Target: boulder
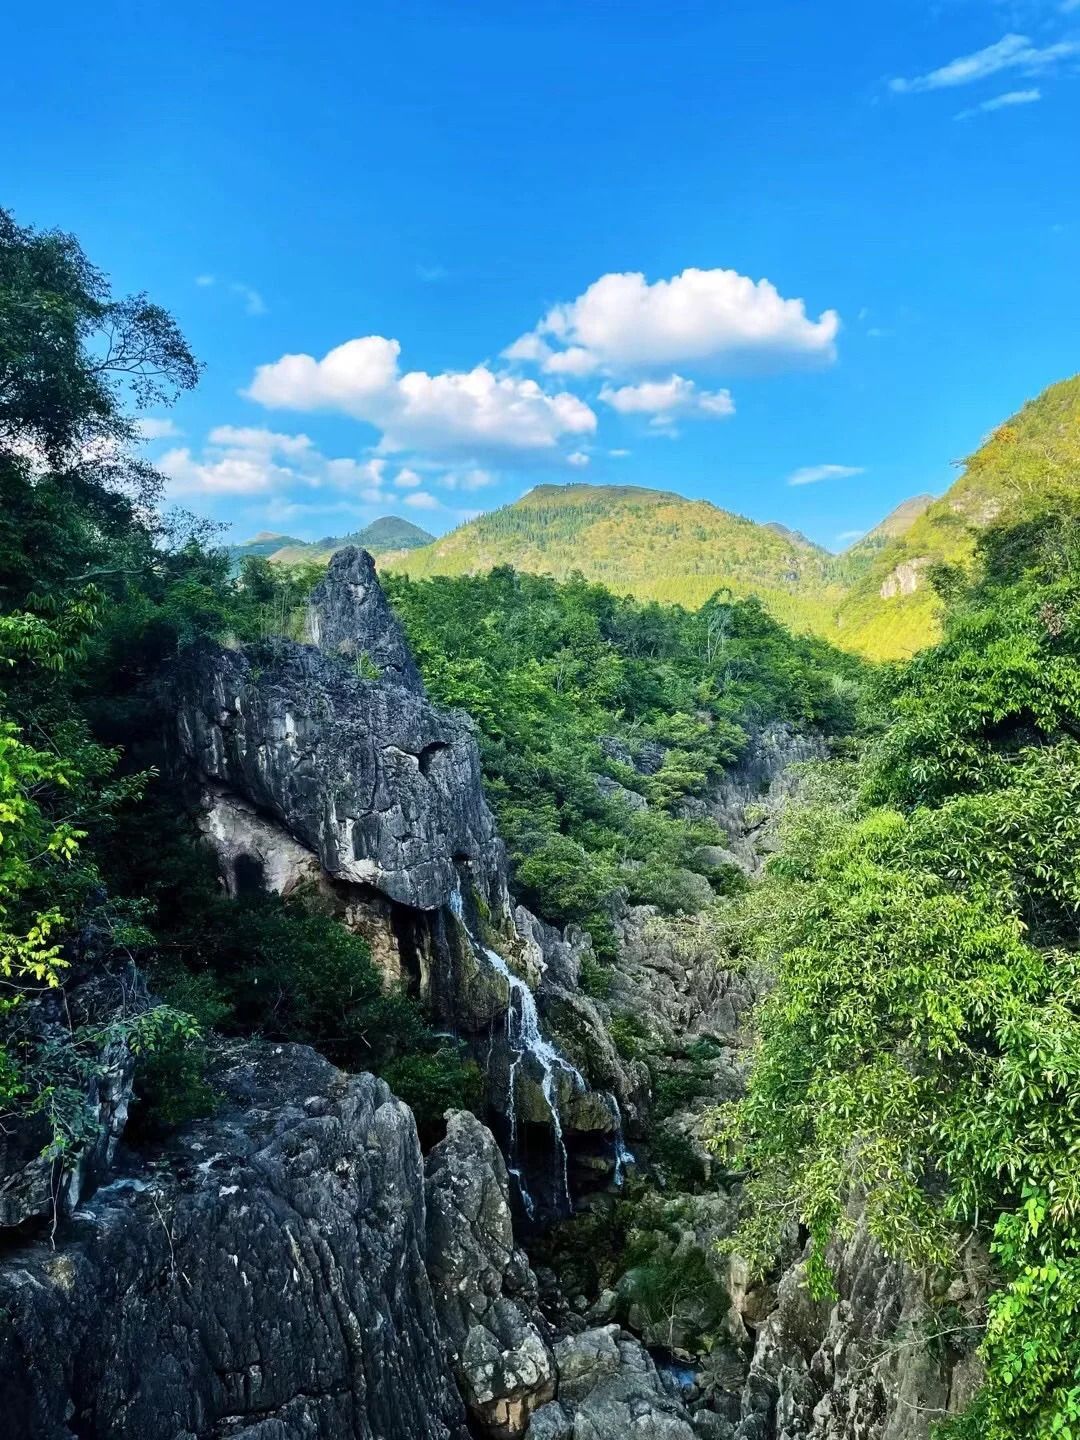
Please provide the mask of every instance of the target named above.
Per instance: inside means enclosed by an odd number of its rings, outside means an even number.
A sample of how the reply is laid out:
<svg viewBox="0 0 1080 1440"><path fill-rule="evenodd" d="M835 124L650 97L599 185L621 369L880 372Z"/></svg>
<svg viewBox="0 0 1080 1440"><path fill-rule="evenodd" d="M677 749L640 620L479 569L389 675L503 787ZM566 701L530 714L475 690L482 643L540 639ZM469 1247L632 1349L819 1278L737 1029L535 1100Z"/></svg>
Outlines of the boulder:
<svg viewBox="0 0 1080 1440"><path fill-rule="evenodd" d="M445 1137L429 1154L426 1171L428 1265L437 1309L452 1350L458 1381L474 1422L494 1440L515 1440L524 1434L533 1412L555 1396L554 1360L535 1313L537 1286L524 1254L515 1248L506 1165L490 1132L469 1112L450 1112Z"/></svg>
<svg viewBox="0 0 1080 1440"><path fill-rule="evenodd" d="M218 1114L183 1130L154 1164L134 1161L81 1206L53 1249L47 1239L8 1250L0 1274L0 1399L8 1433L33 1440L186 1440L209 1436L262 1440L336 1440L349 1435L395 1440L466 1440L465 1416L445 1354L424 1262L425 1218L421 1155L411 1112L371 1075L346 1076L304 1046L248 1046L228 1056L215 1080L224 1097Z"/></svg>

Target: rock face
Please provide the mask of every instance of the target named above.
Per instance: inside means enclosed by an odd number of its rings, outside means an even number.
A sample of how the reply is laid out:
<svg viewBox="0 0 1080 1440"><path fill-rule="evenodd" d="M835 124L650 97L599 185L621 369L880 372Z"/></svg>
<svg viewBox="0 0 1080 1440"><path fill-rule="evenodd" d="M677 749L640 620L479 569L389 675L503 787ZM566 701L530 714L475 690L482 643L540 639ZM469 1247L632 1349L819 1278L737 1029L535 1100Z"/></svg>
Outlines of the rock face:
<svg viewBox="0 0 1080 1440"><path fill-rule="evenodd" d="M438 1313L453 1353L457 1377L473 1420L495 1440L515 1440L525 1433L532 1412L554 1396L556 1381L553 1355L534 1317L537 1285L524 1254L515 1247L506 1166L490 1132L469 1112L455 1112L448 1117L447 1134L428 1156L426 1171L428 1265Z"/></svg>
<svg viewBox="0 0 1080 1440"><path fill-rule="evenodd" d="M559 1401L538 1411L528 1431L528 1440L677 1440L693 1440L704 1431L695 1428L685 1407L666 1389L654 1363L641 1344L614 1324L567 1337L556 1344L555 1353L559 1374Z"/></svg>
<svg viewBox="0 0 1080 1440"><path fill-rule="evenodd" d="M83 1056L89 1073L62 1077L86 1094L80 1119L85 1139L74 1160L55 1158L51 1148L52 1126L44 1113L8 1115L0 1127L0 1231L44 1220L54 1225L66 1218L108 1170L127 1121L132 1094L135 1063L128 1041L119 1035L95 1046L96 1053ZM81 1025L102 1026L122 1012L130 1017L148 1006L140 978L125 966L118 972L87 973L87 952L95 949L95 938L91 926L79 945L67 990L46 990L20 1006L22 1036L45 1049L54 1044L59 1054L72 1029Z"/></svg>
<svg viewBox="0 0 1080 1440"><path fill-rule="evenodd" d="M492 908L505 909L502 853L492 817L483 796L477 750L466 718L437 710L418 693L402 685L359 678L340 663L311 648L280 640L263 652L203 644L189 651L175 667L172 684L181 754L200 779L229 789L280 824L315 856L331 877L373 887L400 904L428 912L447 903L459 881L459 866L468 865L472 879Z"/></svg>
<svg viewBox="0 0 1080 1440"><path fill-rule="evenodd" d="M29 1440L225 1440L466 1440L464 1414L444 1353L424 1263L425 1212L420 1151L411 1113L373 1076L345 1076L305 1047L244 1048L220 1080L226 1099L220 1115L185 1130L156 1165L135 1165L83 1206L56 1252L44 1241L7 1252L0 1274L0 1398L6 1433Z"/></svg>
<svg viewBox="0 0 1080 1440"><path fill-rule="evenodd" d="M816 1302L807 1294L803 1262L790 1268L781 1281L776 1308L760 1330L742 1400L742 1418L734 1433L741 1440L928 1440L934 1423L966 1408L980 1382L980 1366L971 1349L978 1334L978 1298L983 1285L974 1259L968 1276L949 1291L950 1320L942 1321L928 1304L917 1278L901 1264L887 1259L859 1221L851 1240L834 1246L830 1256L840 1300ZM965 1332L957 1317L973 1327Z"/></svg>
<svg viewBox="0 0 1080 1440"><path fill-rule="evenodd" d="M706 816L716 821L729 837L730 853L714 857L717 863L734 863L753 877L761 872L765 859L776 843L776 824L786 802L797 789L798 779L791 766L828 757L828 743L818 734L799 730L788 722L773 721L754 734L738 763L728 769L704 799L683 802L683 812L689 816Z"/></svg>
<svg viewBox="0 0 1080 1440"><path fill-rule="evenodd" d="M370 666L376 676L423 695L424 686L399 622L394 615L376 578L374 558L366 551L350 546L335 553L330 560L326 577L312 592L309 605L308 628L312 643L327 653L348 661Z"/></svg>

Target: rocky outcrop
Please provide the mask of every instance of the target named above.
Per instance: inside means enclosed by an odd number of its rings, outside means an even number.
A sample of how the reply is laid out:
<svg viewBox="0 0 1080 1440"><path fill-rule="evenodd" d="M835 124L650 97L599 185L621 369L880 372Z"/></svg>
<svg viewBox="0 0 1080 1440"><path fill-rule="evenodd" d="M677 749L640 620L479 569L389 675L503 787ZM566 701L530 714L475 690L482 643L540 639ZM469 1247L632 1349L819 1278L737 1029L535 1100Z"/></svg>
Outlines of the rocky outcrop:
<svg viewBox="0 0 1080 1440"><path fill-rule="evenodd" d="M887 1258L858 1219L851 1239L833 1245L829 1256L839 1300L815 1302L806 1289L804 1260L787 1270L780 1284L777 1305L760 1330L743 1396L736 1440L929 1440L934 1423L965 1409L979 1386L981 1370L973 1348L981 1334L980 1299L986 1280L982 1258L970 1255L966 1276L954 1281L946 1294L930 1299L918 1278L902 1264Z"/></svg>
<svg viewBox="0 0 1080 1440"><path fill-rule="evenodd" d="M313 591L309 601L308 630L313 645L358 667L358 674L367 668L373 678L380 678L423 695L424 687L401 626L390 607L376 577L374 558L364 550L350 545L332 555L325 578Z"/></svg>
<svg viewBox="0 0 1080 1440"><path fill-rule="evenodd" d="M462 716L439 711L416 692L401 685L361 678L314 648L279 640L268 646L236 651L205 642L191 650L174 667L171 685L181 755L201 782L225 787L274 820L314 855L330 877L370 887L413 909L430 911L448 903L465 865L489 907L505 910L502 850L482 789L478 755L469 722Z"/></svg>
<svg viewBox="0 0 1080 1440"><path fill-rule="evenodd" d="M215 1117L186 1129L154 1163L134 1163L80 1208L57 1250L44 1241L8 1250L0 1275L0 1405L7 1433L31 1440L289 1440L466 1440L464 1413L444 1351L425 1266L425 1210L421 1159L412 1114L370 1075L345 1076L304 1046L242 1048L218 1077L224 1104Z"/></svg>
<svg viewBox="0 0 1080 1440"><path fill-rule="evenodd" d="M452 1354L461 1389L474 1421L494 1440L515 1440L525 1433L532 1411L554 1397L556 1381L553 1355L535 1315L537 1286L526 1256L515 1245L506 1166L490 1132L468 1111L449 1115L446 1136L432 1151L426 1163L427 1233L428 1265L437 1308Z"/></svg>
<svg viewBox="0 0 1080 1440"><path fill-rule="evenodd" d="M773 721L752 735L742 756L710 788L706 796L682 801L681 812L689 818L712 818L728 836L728 851L713 855L712 864L734 864L751 876L759 875L768 855L777 845L777 823L785 805L798 788L799 778L792 766L827 758L829 745L821 734L799 730L789 722Z"/></svg>
<svg viewBox="0 0 1080 1440"><path fill-rule="evenodd" d="M76 946L66 989L46 989L22 1002L18 1012L18 1043L36 1053L54 1089L67 1094L63 1121L53 1119L47 1106L27 1111L14 1107L0 1125L0 1231L45 1221L54 1227L65 1219L108 1171L126 1124L133 1091L135 1062L125 1028L109 1022L133 1018L149 1005L140 977L128 965L95 971L93 960L99 938L90 923ZM76 1047L71 1036L79 1031L86 1037ZM73 1096L81 1094L81 1101L73 1109ZM77 1132L76 1144L65 1143Z"/></svg>
<svg viewBox="0 0 1080 1440"><path fill-rule="evenodd" d="M554 1350L559 1374L559 1399L536 1413L528 1430L528 1440L678 1440L693 1440L709 1431L696 1428L686 1408L665 1385L651 1358L639 1342L613 1324L560 1339Z"/></svg>
<svg viewBox="0 0 1080 1440"><path fill-rule="evenodd" d="M913 594L920 588L924 571L932 563L930 557L921 556L898 564L882 582L879 588L880 597L885 600L889 600Z"/></svg>

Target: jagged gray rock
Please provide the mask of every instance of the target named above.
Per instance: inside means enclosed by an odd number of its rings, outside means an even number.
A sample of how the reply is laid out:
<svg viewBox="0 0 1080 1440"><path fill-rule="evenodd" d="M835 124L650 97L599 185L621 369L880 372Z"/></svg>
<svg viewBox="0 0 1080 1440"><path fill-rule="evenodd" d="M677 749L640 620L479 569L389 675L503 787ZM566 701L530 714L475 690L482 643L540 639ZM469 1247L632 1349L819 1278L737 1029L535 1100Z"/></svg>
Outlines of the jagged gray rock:
<svg viewBox="0 0 1080 1440"><path fill-rule="evenodd" d="M649 1354L639 1342L613 1324L563 1338L554 1348L559 1375L559 1404L564 1416L572 1416L572 1428L566 1431L564 1417L540 1411L528 1433L528 1440L550 1440L552 1434L575 1440L694 1440L695 1431L685 1406L668 1393Z"/></svg>
<svg viewBox="0 0 1080 1440"><path fill-rule="evenodd" d="M330 654L363 667L365 661L380 678L402 685L418 694L424 694L423 683L408 646L404 633L377 580L374 559L367 551L350 545L338 551L331 557L325 579L312 591L309 603L308 628L312 643Z"/></svg>
<svg viewBox="0 0 1080 1440"><path fill-rule="evenodd" d="M829 753L826 739L816 732L800 730L789 722L773 721L751 735L744 754L711 786L706 797L683 800L678 810L689 818L711 818L729 835L729 853L719 863L736 863L751 876L760 874L768 854L777 844L777 823L782 811L799 786L799 777L792 766L825 759Z"/></svg>
<svg viewBox="0 0 1080 1440"><path fill-rule="evenodd" d="M969 1255L968 1275L958 1283L946 1335L927 1303L922 1282L901 1263L888 1259L867 1232L864 1222L853 1214L854 1230L850 1239L832 1245L829 1256L840 1300L815 1302L806 1289L804 1259L789 1268L781 1280L776 1307L760 1329L742 1399L742 1416L735 1433L738 1440L929 1440L934 1423L966 1408L980 1384L981 1368L973 1348L981 1332L978 1311L986 1280L984 1256ZM971 1328L965 1330L955 1317L966 1314Z"/></svg>
<svg viewBox="0 0 1080 1440"><path fill-rule="evenodd" d="M199 1440L225 1436L259 1440L466 1440L464 1412L450 1373L424 1264L425 1216L421 1158L412 1114L372 1075L346 1076L304 1046L243 1047L219 1080L227 1098L219 1115L185 1129L156 1164L136 1164L82 1207L56 1251L45 1241L8 1251L0 1271L0 1407L7 1433L28 1440Z"/></svg>
<svg viewBox="0 0 1080 1440"><path fill-rule="evenodd" d="M357 677L335 660L311 648L282 640L262 649L231 650L206 642L190 649L174 666L170 682L181 752L200 780L224 785L279 823L314 854L331 877L375 888L393 900L421 911L444 906L459 882L459 866L467 866L473 883L495 913L507 912L502 846L483 794L478 754L470 724L464 716L440 711L405 686Z"/></svg>
<svg viewBox="0 0 1080 1440"><path fill-rule="evenodd" d="M446 1137L433 1148L426 1165L427 1261L438 1312L454 1355L457 1377L473 1418L493 1440L514 1440L523 1435L533 1411L555 1395L555 1361L535 1316L537 1289L526 1256L515 1247L506 1166L491 1133L470 1112L449 1113Z"/></svg>
<svg viewBox="0 0 1080 1440"><path fill-rule="evenodd" d="M128 1040L120 1029L80 1057L85 1070L55 1077L56 1081L84 1090L80 1127L82 1142L71 1154L54 1154L52 1125L46 1112L18 1112L5 1116L0 1129L0 1231L38 1221L61 1222L108 1170L127 1121L132 1094L135 1063ZM94 951L97 939L92 923L78 944L75 964L66 989L48 989L25 999L18 1012L22 1043L64 1057L73 1027L106 1026L123 1013L130 1017L149 1006L141 980L127 966L94 974L85 964L85 950Z"/></svg>

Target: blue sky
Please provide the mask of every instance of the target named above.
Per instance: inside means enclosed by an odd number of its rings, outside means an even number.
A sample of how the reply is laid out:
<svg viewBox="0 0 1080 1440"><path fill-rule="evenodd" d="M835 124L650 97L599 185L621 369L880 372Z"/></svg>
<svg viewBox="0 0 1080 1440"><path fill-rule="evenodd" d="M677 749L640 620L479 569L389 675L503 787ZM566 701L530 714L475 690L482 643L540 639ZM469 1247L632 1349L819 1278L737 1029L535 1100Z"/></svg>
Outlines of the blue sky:
<svg viewBox="0 0 1080 1440"><path fill-rule="evenodd" d="M5 139L1 199L22 222L73 229L120 290L145 289L174 312L207 367L203 382L147 440L177 503L228 522L236 539L267 527L313 539L395 511L440 532L543 481L654 484L796 528L835 548L911 493L947 487L956 461L1029 396L1080 367L1080 0L680 3L441 0L156 5L59 3L17 10L18 64L7 67L0 106Z"/></svg>

